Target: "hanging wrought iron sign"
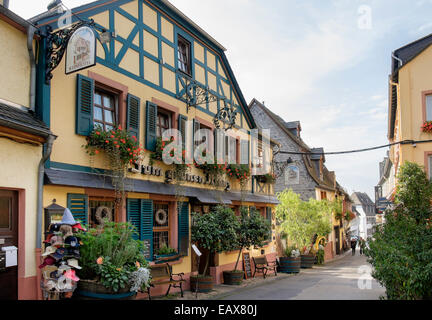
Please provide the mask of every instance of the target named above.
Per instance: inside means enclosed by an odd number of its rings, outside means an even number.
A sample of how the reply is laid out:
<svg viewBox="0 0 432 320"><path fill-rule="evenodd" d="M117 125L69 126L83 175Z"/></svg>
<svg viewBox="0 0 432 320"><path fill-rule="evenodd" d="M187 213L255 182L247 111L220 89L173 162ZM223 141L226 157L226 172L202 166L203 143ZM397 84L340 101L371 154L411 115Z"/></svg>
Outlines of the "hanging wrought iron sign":
<svg viewBox="0 0 432 320"><path fill-rule="evenodd" d="M86 26L82 26L75 31L71 36L68 42L66 52L66 66L65 73L68 74L96 65L96 37L94 31L90 27Z"/></svg>
<svg viewBox="0 0 432 320"><path fill-rule="evenodd" d="M236 120L237 113L232 106L229 107L226 103L226 101L224 101L224 108L220 109L213 119L214 124L217 129L221 129L228 130L233 128L235 124Z"/></svg>
<svg viewBox="0 0 432 320"><path fill-rule="evenodd" d="M66 66L66 73L69 73L81 70L77 69L78 65L84 66L81 69L92 66L92 59L95 63L96 51L96 39L93 28L95 28L95 24L93 20L89 21L80 21L68 29L63 29L53 32L51 27L47 25L47 45L46 58L47 62L45 80L48 85L53 76L52 72L60 63L68 47L70 39L74 36L74 45L70 47L70 50L76 50L76 54L72 53L72 60L68 60L70 67L68 72L68 66ZM93 35L94 40L90 38L90 33L87 32L89 29ZM90 41L88 49L86 41ZM75 33L79 31L76 35Z"/></svg>

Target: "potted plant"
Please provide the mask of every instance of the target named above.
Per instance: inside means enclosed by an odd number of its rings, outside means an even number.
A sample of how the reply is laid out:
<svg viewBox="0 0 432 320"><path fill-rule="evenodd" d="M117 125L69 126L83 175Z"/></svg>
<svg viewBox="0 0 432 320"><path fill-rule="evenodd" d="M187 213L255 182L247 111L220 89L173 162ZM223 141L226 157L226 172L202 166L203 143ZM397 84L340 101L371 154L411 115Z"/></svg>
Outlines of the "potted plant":
<svg viewBox="0 0 432 320"><path fill-rule="evenodd" d="M330 233L332 228L331 217L334 205L327 201L311 199L307 202L301 200L299 195L295 193L290 189L282 192L278 194L279 204L276 209L276 215L279 221L281 221L280 227L287 236L289 240L293 242L303 249L301 253L301 268L311 268L314 263L315 257L310 249L312 246L312 239L316 236L324 236Z"/></svg>
<svg viewBox="0 0 432 320"><path fill-rule="evenodd" d="M296 246L290 246L289 248L288 246L284 252L285 254L286 255L279 258L280 268L280 272L285 273L299 273L300 271L301 262L300 253Z"/></svg>
<svg viewBox="0 0 432 320"><path fill-rule="evenodd" d="M276 180L276 176L273 174L268 174L270 173L262 175L257 175L255 176L258 182L259 182L267 184L271 184L275 182Z"/></svg>
<svg viewBox="0 0 432 320"><path fill-rule="evenodd" d="M155 256L156 260L163 258L165 258L177 255L178 254L177 250L168 246L164 243L159 249L157 252L157 254Z"/></svg>
<svg viewBox="0 0 432 320"><path fill-rule="evenodd" d="M190 280L191 290L194 291L198 282L198 292L208 292L212 290L213 286L213 278L208 273L209 269L210 257L212 254L230 250L232 249L236 242L236 231L235 226L237 221L232 209L222 206L218 206L213 210L206 214L192 213L191 241L198 246L209 251L209 253L206 257L205 266L202 274L195 275L191 275Z"/></svg>
<svg viewBox="0 0 432 320"><path fill-rule="evenodd" d="M271 227L269 222L262 217L256 209L252 209L249 211L247 207L241 207L240 211L241 215L237 218L237 222L234 226L236 231L236 237L233 249L238 249L238 255L234 269L231 271L223 271L224 284L237 285L241 284L244 277L244 271L237 269L240 257L241 254L244 248L248 248L252 246L256 249L263 246L269 233Z"/></svg>
<svg viewBox="0 0 432 320"><path fill-rule="evenodd" d="M144 249L144 244L140 241L132 239L135 229L130 223L116 223L106 221L103 229L94 229L90 228L87 232L81 232L78 236L81 242L80 251L81 256L80 260L82 269L78 270L78 274L81 279L76 292L82 297L93 299L130 299L134 297L139 290L143 290L149 286L149 275L148 264L142 253Z"/></svg>

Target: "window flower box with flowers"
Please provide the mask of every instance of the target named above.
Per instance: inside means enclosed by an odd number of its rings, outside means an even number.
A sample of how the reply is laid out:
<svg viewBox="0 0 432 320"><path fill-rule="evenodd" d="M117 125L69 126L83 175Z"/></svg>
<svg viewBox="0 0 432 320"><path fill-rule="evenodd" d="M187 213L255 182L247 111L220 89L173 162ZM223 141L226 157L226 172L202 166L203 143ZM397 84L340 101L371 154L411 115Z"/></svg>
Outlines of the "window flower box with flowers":
<svg viewBox="0 0 432 320"><path fill-rule="evenodd" d="M173 163L174 169L174 179L179 182L184 180L185 175L188 171L191 165L185 163L185 151L183 148L182 153L182 157L177 157ZM154 161L163 161L163 152L166 146L170 143L174 141L174 137L171 137L171 141L162 141L162 137L157 137L155 151L150 154L149 164L151 167L154 163ZM175 147L171 150L170 155L172 158L177 152L177 148Z"/></svg>
<svg viewBox="0 0 432 320"><path fill-rule="evenodd" d="M426 121L422 124L421 129L422 131L428 133L432 133L432 121Z"/></svg>
<svg viewBox="0 0 432 320"><path fill-rule="evenodd" d="M115 189L117 200L121 200L124 196L124 182L126 175L128 166L136 162L139 158L142 149L140 147L136 137L131 134L120 126L109 131L105 131L98 125L86 138L87 144L83 146L91 157L98 154L103 151L108 157L109 166L112 172L112 183Z"/></svg>
<svg viewBox="0 0 432 320"><path fill-rule="evenodd" d="M250 177L250 169L248 165L242 164L231 164L227 166L226 173L229 178L233 178L239 181L242 190L245 188L246 184Z"/></svg>
<svg viewBox="0 0 432 320"><path fill-rule="evenodd" d="M255 176L258 182L268 184L273 184L276 180L276 175L274 174L265 174L263 175L257 175Z"/></svg>

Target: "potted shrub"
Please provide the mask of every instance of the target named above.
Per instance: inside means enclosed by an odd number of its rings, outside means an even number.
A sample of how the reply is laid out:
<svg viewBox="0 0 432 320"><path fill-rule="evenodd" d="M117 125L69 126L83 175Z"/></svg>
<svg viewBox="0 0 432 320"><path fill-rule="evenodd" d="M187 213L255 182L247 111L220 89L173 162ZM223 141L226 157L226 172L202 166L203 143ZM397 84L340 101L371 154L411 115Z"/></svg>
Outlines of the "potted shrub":
<svg viewBox="0 0 432 320"><path fill-rule="evenodd" d="M237 260L233 271L223 271L224 284L237 285L241 284L244 277L244 270L237 270L238 265L241 253L244 248L248 248L252 246L256 249L263 246L271 228L270 223L261 216L259 212L255 209L249 211L247 207L241 207L240 211L240 215L237 219L237 223L235 224L236 236L234 248L239 250Z"/></svg>
<svg viewBox="0 0 432 320"><path fill-rule="evenodd" d="M205 266L202 274L194 275L190 277L191 290L195 291L197 281L198 283L198 292L208 292L212 290L213 286L213 278L208 274L209 268L210 256L215 253L232 250L235 244L236 238L236 231L235 226L237 222L234 212L230 208L222 206L218 206L213 210L206 214L192 213L191 241L198 246L209 251L209 253L206 258Z"/></svg>
<svg viewBox="0 0 432 320"><path fill-rule="evenodd" d="M295 193L290 189L282 192L278 194L279 204L276 209L276 215L279 221L281 221L280 227L287 236L289 240L295 243L301 248L303 248L301 256L301 268L310 268L314 265L315 256L310 250L314 236L324 236L330 233L332 229L331 216L334 208L333 204L327 201L311 199L307 202L301 200L299 195Z"/></svg>
<svg viewBox="0 0 432 320"><path fill-rule="evenodd" d="M279 258L280 268L280 272L285 273L299 273L300 271L301 262L300 253L298 249L294 246L290 246L292 247L287 247L285 251L285 256Z"/></svg>
<svg viewBox="0 0 432 320"><path fill-rule="evenodd" d="M177 255L178 253L176 249L170 247L165 244L163 244L159 249L157 252L157 254L155 256L156 260L163 258L171 257Z"/></svg>
<svg viewBox="0 0 432 320"><path fill-rule="evenodd" d="M76 291L78 295L86 298L95 299L132 299L138 291L143 290L149 286L149 275L148 264L143 255L144 246L143 242L131 238L135 232L135 228L129 223L115 223L106 221L103 229L90 229L86 232L82 232L78 235L82 244L80 247L80 252L81 256L80 260L82 269L77 271L80 278L78 287Z"/></svg>

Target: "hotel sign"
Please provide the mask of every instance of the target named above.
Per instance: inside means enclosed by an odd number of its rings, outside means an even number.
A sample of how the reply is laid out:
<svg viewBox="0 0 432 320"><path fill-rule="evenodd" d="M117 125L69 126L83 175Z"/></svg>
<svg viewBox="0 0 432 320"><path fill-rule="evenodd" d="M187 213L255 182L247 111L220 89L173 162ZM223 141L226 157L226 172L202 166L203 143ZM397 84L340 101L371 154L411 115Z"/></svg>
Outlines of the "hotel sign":
<svg viewBox="0 0 432 320"><path fill-rule="evenodd" d="M94 32L89 26L84 26L79 28L73 33L68 42L66 52L66 66L65 73L68 74L96 65L96 37Z"/></svg>

